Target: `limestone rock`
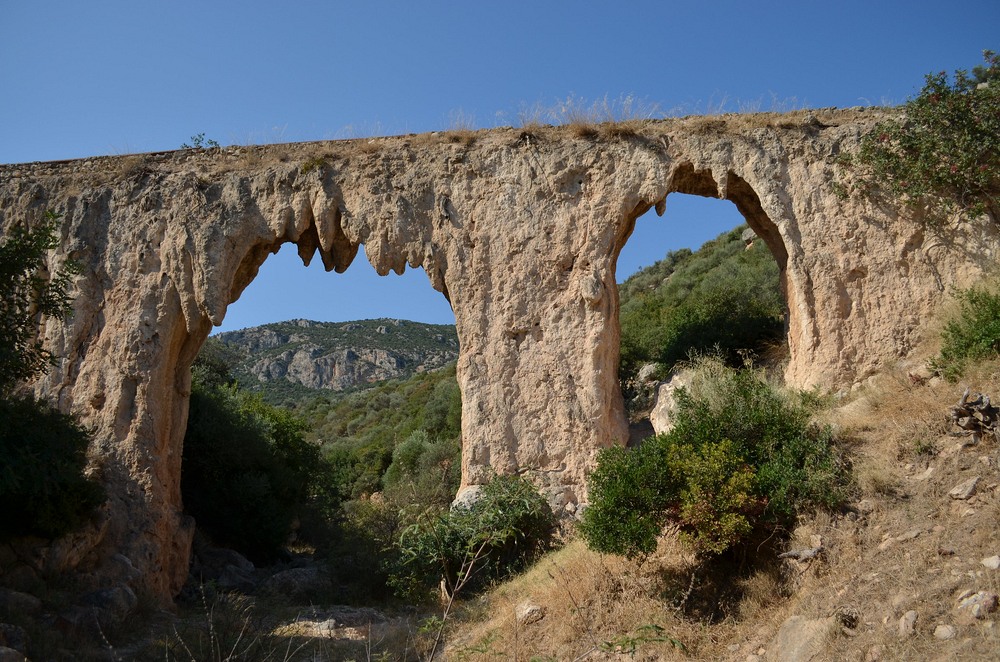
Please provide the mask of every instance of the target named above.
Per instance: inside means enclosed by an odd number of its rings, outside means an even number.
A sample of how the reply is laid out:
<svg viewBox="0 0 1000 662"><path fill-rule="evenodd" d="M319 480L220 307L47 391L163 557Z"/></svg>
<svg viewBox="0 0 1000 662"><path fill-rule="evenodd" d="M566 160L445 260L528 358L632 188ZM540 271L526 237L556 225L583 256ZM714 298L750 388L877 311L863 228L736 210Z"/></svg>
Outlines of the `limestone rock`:
<svg viewBox="0 0 1000 662"><path fill-rule="evenodd" d="M898 633L900 637L907 637L912 636L915 632L915 624L918 618L918 613L913 610L909 610L899 619L898 626Z"/></svg>
<svg viewBox="0 0 1000 662"><path fill-rule="evenodd" d="M332 585L328 576L316 567L303 567L285 570L273 575L260 585L259 592L266 595L277 596L293 601L314 601L328 595L332 589Z"/></svg>
<svg viewBox="0 0 1000 662"><path fill-rule="evenodd" d="M1000 230L985 219L969 219L941 236L904 209L881 208L860 196L838 197L833 188L837 156L857 149L861 135L894 110L812 110L816 123L766 114L668 120L644 124L641 140L581 139L558 127L526 144L517 128L478 132L470 144L432 135L256 148L252 159L236 148L0 166L0 231L41 219L48 208L63 215L62 243L49 257L52 268L72 257L82 268L74 284L74 314L65 320L41 320L39 331L61 363L33 388L96 431L92 455L109 497L105 534L82 537L60 557L66 569L85 566L104 573L114 552L126 555L141 575L135 585L167 602L186 582L193 524L183 513L179 486L181 451L190 386L189 365L212 328L255 276L267 256L291 241L306 263L318 255L326 269L341 272L350 266L362 246L379 275L420 266L453 307L460 346L457 374L463 397L463 487L484 483L492 473L528 475L546 490L562 486L585 502L587 477L601 448L626 442L628 433L617 374L619 336L615 260L640 214L674 192L713 196L734 202L778 263L789 312L787 381L802 388L843 386L861 381L884 365L909 356L927 331L926 321L954 287L972 283L1000 254ZM301 164L318 159L324 167L305 169Z"/></svg>
<svg viewBox="0 0 1000 662"><path fill-rule="evenodd" d="M967 622L984 619L991 613L996 611L998 603L998 594L988 591L981 590L959 600L956 610Z"/></svg>
<svg viewBox="0 0 1000 662"><path fill-rule="evenodd" d="M792 616L783 623L774 639L768 647L768 657L779 662L808 662L821 654L827 641L836 628L836 618L807 619L801 616Z"/></svg>
<svg viewBox="0 0 1000 662"><path fill-rule="evenodd" d="M28 635L22 627L5 623L0 623L0 645L24 653L27 649L29 641Z"/></svg>
<svg viewBox="0 0 1000 662"><path fill-rule="evenodd" d="M949 495L952 499L961 500L968 500L973 494L974 496L980 478L979 476L975 476L955 486L949 491Z"/></svg>
<svg viewBox="0 0 1000 662"><path fill-rule="evenodd" d="M981 565L989 569L994 570L1000 569L1000 555L994 555L994 556L985 558L981 560Z"/></svg>
<svg viewBox="0 0 1000 662"><path fill-rule="evenodd" d="M957 630L954 626L946 624L939 624L935 629L933 635L937 640L947 640L954 639L957 635Z"/></svg>
<svg viewBox="0 0 1000 662"><path fill-rule="evenodd" d="M0 646L0 662L26 662L27 658L19 651L5 646Z"/></svg>
<svg viewBox="0 0 1000 662"><path fill-rule="evenodd" d="M660 384L657 390L656 400L649 417L651 423L656 434L663 434L672 429L675 423L676 405L675 393L677 389L688 385L691 374L687 371L681 371L671 375L669 380Z"/></svg>
<svg viewBox="0 0 1000 662"><path fill-rule="evenodd" d="M515 617L520 625L527 625L535 623L543 619L546 613L545 608L529 601L525 601L518 605L515 611Z"/></svg>
<svg viewBox="0 0 1000 662"><path fill-rule="evenodd" d="M13 614L20 615L36 615L42 611L42 601L33 595L3 588L0 588L0 616Z"/></svg>

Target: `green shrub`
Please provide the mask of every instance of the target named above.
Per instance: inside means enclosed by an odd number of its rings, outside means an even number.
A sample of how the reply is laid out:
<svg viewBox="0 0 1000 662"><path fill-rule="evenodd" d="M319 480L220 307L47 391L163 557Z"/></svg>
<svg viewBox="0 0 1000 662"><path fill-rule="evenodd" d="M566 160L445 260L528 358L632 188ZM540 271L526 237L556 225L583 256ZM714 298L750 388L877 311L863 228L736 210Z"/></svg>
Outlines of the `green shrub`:
<svg viewBox="0 0 1000 662"><path fill-rule="evenodd" d="M693 353L716 350L737 366L742 350L760 351L783 339L785 305L780 289L778 265L762 241L756 241L748 251L741 237L744 225L709 241L696 252L672 252L663 260L628 279L620 288L622 297L620 310L621 348L620 374L626 386L644 363L658 362L667 370Z"/></svg>
<svg viewBox="0 0 1000 662"><path fill-rule="evenodd" d="M45 265L45 257L48 251L58 246L58 216L49 211L44 222L34 227L18 225L11 228L0 247L0 396L9 395L17 384L31 379L45 372L55 358L37 337L39 315L64 317L70 310L70 298L67 291L78 267L70 262L54 274L48 274Z"/></svg>
<svg viewBox="0 0 1000 662"><path fill-rule="evenodd" d="M393 577L393 583L401 593L425 593L437 586L442 577L451 592L462 586L474 591L520 570L550 547L555 520L547 502L526 479L515 476L496 476L482 488L476 501L470 507L455 507L441 514L428 514L404 530L399 541L400 565Z"/></svg>
<svg viewBox="0 0 1000 662"><path fill-rule="evenodd" d="M31 534L54 539L83 524L87 517L103 500L103 491L96 481L84 476L89 435L73 418L30 396L19 397L13 394L22 383L43 374L54 361L53 355L37 337L39 315L63 317L69 312L70 298L67 291L77 268L71 263L52 273L46 266L45 257L48 251L58 246L58 216L48 211L44 222L33 227L18 225L11 228L0 246L0 513L0 540Z"/></svg>
<svg viewBox="0 0 1000 662"><path fill-rule="evenodd" d="M425 507L432 505L448 506L458 489L460 481L461 450L459 440L431 439L426 431L417 430L394 449L391 463L382 478L386 498L397 504L420 504Z"/></svg>
<svg viewBox="0 0 1000 662"><path fill-rule="evenodd" d="M884 191L913 205L927 210L930 220L940 220L957 211L977 215L988 211L995 219L1000 211L1000 55L984 50L985 65L974 68L972 75L962 70L956 71L951 84L945 71L927 75L921 93L904 105L905 118L879 123L863 140L857 161L861 166L866 189Z"/></svg>
<svg viewBox="0 0 1000 662"><path fill-rule="evenodd" d="M649 439L636 449L610 448L599 453L598 465L589 480L590 505L584 512L581 530L590 547L601 552L635 556L654 552L658 535L667 524L673 524L696 552L708 555L721 553L756 537L768 535L775 527L791 522L796 514L812 507L835 507L843 497L846 475L831 444L830 432L810 425L804 408L783 398L756 370L727 368L715 359L700 362L692 390L679 389L676 426L668 433Z"/></svg>
<svg viewBox="0 0 1000 662"><path fill-rule="evenodd" d="M235 386L211 388L195 382L192 389L188 425L184 441L182 487L186 507L204 531L217 542L231 546L258 562L273 560L288 538L294 518L317 491L317 481L323 470L319 449L304 439L304 424L288 412L263 403L258 396L239 391Z"/></svg>
<svg viewBox="0 0 1000 662"><path fill-rule="evenodd" d="M973 288L956 291L959 309L954 318L947 322L942 334L943 344L939 355L932 361L933 367L947 378L953 381L959 377L969 362L997 356L1000 351L1000 293L983 288Z"/></svg>
<svg viewBox="0 0 1000 662"><path fill-rule="evenodd" d="M30 397L0 399L0 502L4 513L0 520L0 539L29 535L56 538L80 526L104 498L103 491L97 482L84 476L89 435L72 417Z"/></svg>

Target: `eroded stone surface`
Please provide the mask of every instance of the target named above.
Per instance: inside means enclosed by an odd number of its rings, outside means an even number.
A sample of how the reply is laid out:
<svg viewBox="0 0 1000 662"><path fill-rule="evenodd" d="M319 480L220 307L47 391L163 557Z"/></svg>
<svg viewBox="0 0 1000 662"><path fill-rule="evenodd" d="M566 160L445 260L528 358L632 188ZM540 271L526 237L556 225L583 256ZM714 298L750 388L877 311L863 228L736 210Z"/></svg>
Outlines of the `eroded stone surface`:
<svg viewBox="0 0 1000 662"><path fill-rule="evenodd" d="M181 445L187 415L191 360L270 253L292 241L306 262L318 252L327 269L344 271L362 245L379 274L420 266L454 308L460 348L457 373L463 396L463 486L479 484L493 472L527 474L567 509L585 498L585 477L601 447L625 442L627 431L617 379L618 337L615 261L638 216L675 191L731 199L778 260L789 309L789 381L802 387L846 385L911 352L950 285L963 285L997 260L997 233L985 222L932 231L896 209L883 209L860 197L839 198L832 187L838 154L856 148L859 135L879 117L875 111L814 111L808 114L711 117L650 123L638 135L577 137L562 129L501 129L473 134L407 136L387 139L181 152L0 167L0 227L40 219L47 208L65 217L61 248L50 257L54 267L70 257L82 264L72 320L46 320L42 332L61 362L35 389L95 429L94 468L110 493L100 529L45 557L49 566L81 569L98 578L114 553L122 553L139 573L133 585L169 599L186 578L193 524L184 516L179 485Z"/></svg>

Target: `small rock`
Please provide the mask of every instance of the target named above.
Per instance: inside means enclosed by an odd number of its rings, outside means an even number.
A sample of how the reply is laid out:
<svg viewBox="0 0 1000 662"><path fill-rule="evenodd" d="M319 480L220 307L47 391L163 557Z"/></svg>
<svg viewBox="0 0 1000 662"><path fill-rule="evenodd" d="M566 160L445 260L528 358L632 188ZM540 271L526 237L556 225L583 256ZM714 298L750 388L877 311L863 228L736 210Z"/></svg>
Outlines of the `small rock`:
<svg viewBox="0 0 1000 662"><path fill-rule="evenodd" d="M881 658L881 649L876 645L872 645L867 651L865 655L865 662L878 662Z"/></svg>
<svg viewBox="0 0 1000 662"><path fill-rule="evenodd" d="M998 602L998 598L997 594L986 591L979 591L974 594L968 596L961 600L956 608L962 615L970 616L974 619L985 619L988 614L996 610Z"/></svg>
<svg viewBox="0 0 1000 662"><path fill-rule="evenodd" d="M912 636L915 632L915 626L918 616L917 611L911 610L905 613L900 619L898 625L898 633L900 637L907 637Z"/></svg>
<svg viewBox="0 0 1000 662"><path fill-rule="evenodd" d="M0 645L23 653L28 648L28 636L24 629L18 626L5 623L0 623Z"/></svg>
<svg viewBox="0 0 1000 662"><path fill-rule="evenodd" d="M32 595L4 588L0 588L0 615L10 615L14 614L23 615L36 615L42 611L42 604L41 600Z"/></svg>
<svg viewBox="0 0 1000 662"><path fill-rule="evenodd" d="M783 662L805 662L812 659L822 651L828 638L836 626L836 618L808 619L801 616L792 616L783 623L769 647L774 659Z"/></svg>
<svg viewBox="0 0 1000 662"><path fill-rule="evenodd" d="M266 595L281 596L290 600L312 600L329 593L332 587L329 577L318 568L314 567L305 567L286 570L277 573L268 579L260 586L259 593Z"/></svg>
<svg viewBox="0 0 1000 662"><path fill-rule="evenodd" d="M866 515L872 513L875 509L875 505L871 500L867 499L863 499L856 504L856 510L861 514Z"/></svg>
<svg viewBox="0 0 1000 662"><path fill-rule="evenodd" d="M941 624L936 627L933 634L936 639L941 640L949 640L955 638L957 634L957 630L953 625Z"/></svg>
<svg viewBox="0 0 1000 662"><path fill-rule="evenodd" d="M14 649L0 645L0 662L26 662L25 656L20 652Z"/></svg>
<svg viewBox="0 0 1000 662"><path fill-rule="evenodd" d="M138 599L134 592L128 586L120 585L114 587L102 589L84 595L81 601L84 606L96 608L99 612L102 622L121 622L138 606Z"/></svg>
<svg viewBox="0 0 1000 662"><path fill-rule="evenodd" d="M977 485L980 479L978 475L954 487L949 491L949 495L952 499L961 500L966 500L975 494Z"/></svg>
<svg viewBox="0 0 1000 662"><path fill-rule="evenodd" d="M515 613L517 621L520 625L527 625L535 623L543 619L546 613L544 607L525 601L516 608Z"/></svg>
<svg viewBox="0 0 1000 662"><path fill-rule="evenodd" d="M896 542L905 542L913 540L919 536L923 531L920 529L914 529L896 537Z"/></svg>
<svg viewBox="0 0 1000 662"><path fill-rule="evenodd" d="M987 568L993 570L1000 569L1000 555L994 555L994 556L982 559L981 564Z"/></svg>

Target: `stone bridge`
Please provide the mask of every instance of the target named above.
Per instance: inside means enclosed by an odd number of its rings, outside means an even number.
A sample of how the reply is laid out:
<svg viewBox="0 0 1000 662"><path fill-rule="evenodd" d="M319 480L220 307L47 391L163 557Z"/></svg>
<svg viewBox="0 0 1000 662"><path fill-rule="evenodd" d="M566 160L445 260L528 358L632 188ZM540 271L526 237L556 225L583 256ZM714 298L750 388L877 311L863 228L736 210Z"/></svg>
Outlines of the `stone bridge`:
<svg viewBox="0 0 1000 662"><path fill-rule="evenodd" d="M270 254L292 241L306 263L318 253L326 268L340 273L350 266L361 244L380 275L420 266L454 309L461 351L457 372L463 396L463 486L478 484L492 472L527 474L561 507L585 499L585 477L599 448L624 442L627 432L617 374L619 339L615 263L639 216L652 207L662 214L672 191L732 200L779 263L788 307L789 382L802 387L850 385L913 351L949 285L965 283L997 260L998 235L986 222L933 232L900 210L837 193L838 154L856 148L861 133L879 118L876 111L821 110L783 115L734 115L614 125L461 131L365 140L200 150L0 167L0 227L39 220L49 208L63 215L62 246L49 257L54 267L69 257L83 265L71 319L43 321L42 334L62 362L34 388L95 429L92 463L110 496L94 527L36 551L41 570L74 569L99 584L126 582L169 601L186 579L193 523L181 512L180 467L193 360L200 347Z"/></svg>

